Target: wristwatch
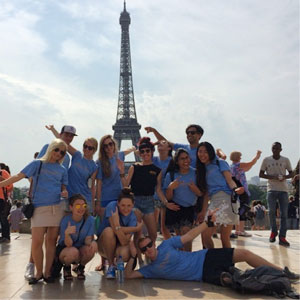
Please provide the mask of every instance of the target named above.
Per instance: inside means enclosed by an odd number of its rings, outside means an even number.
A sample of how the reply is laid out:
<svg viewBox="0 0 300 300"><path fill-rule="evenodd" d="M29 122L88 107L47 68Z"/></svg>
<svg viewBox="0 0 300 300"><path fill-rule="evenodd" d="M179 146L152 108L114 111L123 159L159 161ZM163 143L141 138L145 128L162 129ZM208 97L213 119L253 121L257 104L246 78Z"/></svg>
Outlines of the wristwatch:
<svg viewBox="0 0 300 300"><path fill-rule="evenodd" d="M117 231L122 227L120 226L116 226L115 229Z"/></svg>

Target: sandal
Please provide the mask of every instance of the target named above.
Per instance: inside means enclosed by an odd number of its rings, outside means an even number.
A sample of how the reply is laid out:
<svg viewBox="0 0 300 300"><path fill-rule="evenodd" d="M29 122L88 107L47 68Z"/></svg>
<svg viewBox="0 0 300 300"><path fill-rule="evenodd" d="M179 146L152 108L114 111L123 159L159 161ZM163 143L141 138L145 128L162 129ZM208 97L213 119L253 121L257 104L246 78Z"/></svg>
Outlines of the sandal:
<svg viewBox="0 0 300 300"><path fill-rule="evenodd" d="M31 285L37 284L40 280L44 279L43 276L43 275L39 278L33 277L29 279L28 284Z"/></svg>
<svg viewBox="0 0 300 300"><path fill-rule="evenodd" d="M85 280L85 276L84 274L85 270L85 266L80 264L77 269L77 279L81 280Z"/></svg>
<svg viewBox="0 0 300 300"><path fill-rule="evenodd" d="M64 280L71 281L69 280L73 280L73 277L71 271L71 266L64 266L63 271L64 276Z"/></svg>

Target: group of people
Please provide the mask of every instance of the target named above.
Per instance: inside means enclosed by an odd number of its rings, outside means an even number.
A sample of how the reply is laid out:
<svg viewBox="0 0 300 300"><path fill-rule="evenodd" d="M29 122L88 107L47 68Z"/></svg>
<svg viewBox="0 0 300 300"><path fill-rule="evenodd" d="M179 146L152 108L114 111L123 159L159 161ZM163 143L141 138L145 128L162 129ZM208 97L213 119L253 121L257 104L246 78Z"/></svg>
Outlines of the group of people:
<svg viewBox="0 0 300 300"><path fill-rule="evenodd" d="M251 162L241 163L241 153L236 151L230 154L231 166L226 162L226 156L220 148L216 150L209 142L199 142L204 132L201 126L193 124L186 128L188 144L172 143L154 128L146 126L147 133L153 133L157 140L154 144L149 137L141 138L136 146L121 152L111 134L103 136L100 141L98 160L93 160L98 148L97 139L90 137L84 140L82 151L75 149L71 144L77 129L68 125L63 126L60 133L51 125L45 127L57 138L44 146L35 159L16 175L0 178L0 188L10 189L12 184L24 178L29 179L31 183L30 194L34 207L34 212L31 219L32 241L30 258L26 270L26 277L31 285L43 280L48 283L54 282L62 267L65 280L73 280L72 270L77 274L77 279L85 279L84 268L98 251L103 259L97 270L103 270L107 264L106 275L108 279L115 277L115 258L121 256L127 264L125 274L127 278L149 277L192 280L202 280L219 284L220 269L225 270L236 262L245 261L252 266L266 265L278 268L260 257L246 250L231 248L230 235L234 225L240 233L244 232L244 216L240 212L242 207L249 204L249 193L245 174L260 158L261 153L259 150ZM260 172L260 177L268 179L268 199L272 231L269 242L274 242L277 235L277 227L272 214L278 199L281 212L281 223L279 235L279 244L287 247L286 234L287 198L286 179L292 178L293 173L288 159L280 156L281 146L279 142L272 145L273 156L264 160ZM131 151L140 157L140 161L131 165L125 175L124 159ZM215 249L212 237L215 225L219 225L223 249ZM192 253L192 240L201 233L204 250ZM159 223L165 240L157 251L156 246L157 228ZM139 259L140 271L132 271L135 259ZM45 240L45 257L46 263L43 271L43 244ZM143 253L149 258L148 265L144 266ZM158 156L153 155L157 144ZM298 276L287 271L289 277ZM299 181L299 172L294 179ZM171 237L171 232L175 232L176 237Z"/></svg>

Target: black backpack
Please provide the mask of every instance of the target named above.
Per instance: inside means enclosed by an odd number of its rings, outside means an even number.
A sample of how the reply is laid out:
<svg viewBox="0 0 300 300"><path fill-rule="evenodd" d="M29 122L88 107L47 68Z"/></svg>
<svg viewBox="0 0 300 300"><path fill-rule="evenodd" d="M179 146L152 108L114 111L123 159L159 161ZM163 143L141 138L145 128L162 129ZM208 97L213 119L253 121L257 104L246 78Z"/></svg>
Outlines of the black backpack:
<svg viewBox="0 0 300 300"><path fill-rule="evenodd" d="M299 299L299 295L292 287L289 279L284 272L274 268L267 266L261 266L250 270L242 271L240 269L233 267L229 270L231 276L232 282L230 286L234 289L243 294L248 293L261 293L267 295L273 296L278 298L282 298L289 297L295 299Z"/></svg>

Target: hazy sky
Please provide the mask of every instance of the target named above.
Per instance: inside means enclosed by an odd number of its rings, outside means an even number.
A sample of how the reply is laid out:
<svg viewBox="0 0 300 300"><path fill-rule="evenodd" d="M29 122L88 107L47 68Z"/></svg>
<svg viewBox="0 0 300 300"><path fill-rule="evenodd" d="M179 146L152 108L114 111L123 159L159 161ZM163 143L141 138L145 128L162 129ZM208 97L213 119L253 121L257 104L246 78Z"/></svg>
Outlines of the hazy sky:
<svg viewBox="0 0 300 300"><path fill-rule="evenodd" d="M185 128L188 123L199 123L205 130L202 140L211 142L214 146L223 148L227 154L236 149L243 153L243 161L251 160L258 148L263 151L262 157L271 155L271 143L279 140L283 146L282 155L289 157L294 168L299 156L299 2L295 0L226 0L153 0L149 1L127 0L127 9L131 16L130 35L134 90L138 122L143 126L154 126L173 142L186 142ZM34 151L39 151L44 144L52 140L51 133L44 128L44 124L53 124L59 129L65 124L73 124L79 133L73 144L80 149L85 138L92 135L98 139L105 134L111 133L116 119L119 79L120 45L121 32L119 22L120 13L123 9L123 0L55 0L51 1L29 0L0 0L0 81L1 133L0 161L7 163L15 175L32 159ZM259 173L260 160L248 174L249 179ZM24 179L19 186L27 184ZM140 135L146 135L143 129Z"/></svg>

